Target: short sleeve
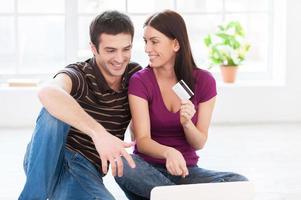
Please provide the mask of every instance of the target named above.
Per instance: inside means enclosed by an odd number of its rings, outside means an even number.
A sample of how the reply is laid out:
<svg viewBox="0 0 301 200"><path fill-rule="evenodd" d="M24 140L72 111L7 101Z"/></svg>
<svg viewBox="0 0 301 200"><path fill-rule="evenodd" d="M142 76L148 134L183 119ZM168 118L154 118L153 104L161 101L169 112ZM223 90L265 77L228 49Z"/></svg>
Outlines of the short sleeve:
<svg viewBox="0 0 301 200"><path fill-rule="evenodd" d="M82 73L76 66L70 65L68 66L62 70L60 70L56 75L55 73L54 79L58 74L62 74L63 73L69 76L72 82L72 87L70 95L74 98L77 99L79 99L85 96L85 92L87 92L87 85L84 77Z"/></svg>
<svg viewBox="0 0 301 200"><path fill-rule="evenodd" d="M149 88L147 86L147 80L143 80L143 78L139 72L137 72L130 78L128 90L128 94L131 94L142 98L146 100L150 100Z"/></svg>
<svg viewBox="0 0 301 200"><path fill-rule="evenodd" d="M197 99L198 103L202 103L207 101L216 96L217 94L216 86L216 82L212 74L207 71L203 70L198 70L196 77L196 86L195 90L197 94Z"/></svg>

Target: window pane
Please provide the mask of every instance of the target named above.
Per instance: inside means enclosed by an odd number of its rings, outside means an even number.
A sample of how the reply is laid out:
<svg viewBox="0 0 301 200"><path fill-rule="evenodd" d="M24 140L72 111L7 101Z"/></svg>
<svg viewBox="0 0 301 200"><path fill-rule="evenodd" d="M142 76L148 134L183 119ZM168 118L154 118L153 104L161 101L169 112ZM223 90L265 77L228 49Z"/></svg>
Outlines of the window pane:
<svg viewBox="0 0 301 200"><path fill-rule="evenodd" d="M0 17L0 68L0 73L10 73L15 72L16 57L15 40L14 20L13 17Z"/></svg>
<svg viewBox="0 0 301 200"><path fill-rule="evenodd" d="M20 59L20 72L24 73L31 72L54 72L61 68L65 65L64 59L65 55L64 40L64 17L21 17L19 20L19 36L18 34L20 45L19 49Z"/></svg>
<svg viewBox="0 0 301 200"><path fill-rule="evenodd" d="M182 1L184 0L178 0L177 3L177 10L181 12L217 12L222 11L222 0L188 0Z"/></svg>
<svg viewBox="0 0 301 200"><path fill-rule="evenodd" d="M207 50L205 46L203 41L205 36L210 33L211 33L216 30L217 25L221 23L222 19L223 18L219 15L186 15L188 16L183 16L187 27L188 33L193 55L196 63L199 67L206 68L208 67L207 54Z"/></svg>
<svg viewBox="0 0 301 200"><path fill-rule="evenodd" d="M231 15L227 15L226 18L227 21L232 20L236 20L240 21L242 25L245 30L247 41L251 44L251 48L247 55L246 60L243 64L244 66L239 70L246 71L266 71L268 65L267 61L268 55L269 34L268 29L269 16L266 14L235 14Z"/></svg>
<svg viewBox="0 0 301 200"><path fill-rule="evenodd" d="M126 5L125 1L115 0L106 0L108 1L102 0L79 0L78 3L78 9L79 13L97 13L97 14L105 10L110 10L115 9L113 10L125 11Z"/></svg>
<svg viewBox="0 0 301 200"><path fill-rule="evenodd" d="M79 49L77 53L77 58L81 61L91 57L92 56L93 56L89 47L90 38L89 37L89 26L91 22L95 16L82 17L82 15L79 19L78 33L79 37L78 39Z"/></svg>
<svg viewBox="0 0 301 200"><path fill-rule="evenodd" d="M9 13L14 12L14 1L12 0L0 0L0 6L1 4L0 9L0 13Z"/></svg>
<svg viewBox="0 0 301 200"><path fill-rule="evenodd" d="M267 11L269 7L270 1L271 0L225 0L225 3L226 11Z"/></svg>
<svg viewBox="0 0 301 200"><path fill-rule="evenodd" d="M144 33L143 25L148 16L149 15L144 15L142 16L131 16L131 18L133 21L135 29L135 33L133 43L132 56L132 60L139 63L142 67L144 67L148 65L148 57L144 51L144 46L145 46L143 38L143 31Z"/></svg>
<svg viewBox="0 0 301 200"><path fill-rule="evenodd" d="M64 0L23 0L19 0L18 3L18 11L24 13L64 13Z"/></svg>
<svg viewBox="0 0 301 200"><path fill-rule="evenodd" d="M128 12L133 13L151 13L165 9L174 9L174 1L172 0L163 0L165 1L159 0L148 0L146 4L146 1L138 0L128 0Z"/></svg>

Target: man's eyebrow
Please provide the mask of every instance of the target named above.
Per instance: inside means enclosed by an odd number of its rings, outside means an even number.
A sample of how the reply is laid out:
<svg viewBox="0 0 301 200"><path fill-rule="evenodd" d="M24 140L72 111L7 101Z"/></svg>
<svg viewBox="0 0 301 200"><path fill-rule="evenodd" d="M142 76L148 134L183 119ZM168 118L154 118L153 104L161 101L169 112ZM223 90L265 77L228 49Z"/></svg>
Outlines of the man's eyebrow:
<svg viewBox="0 0 301 200"><path fill-rule="evenodd" d="M106 47L103 49L110 50L115 50L118 48L112 47ZM130 44L124 47L123 48L123 49L127 48L131 48L132 46L132 44Z"/></svg>
<svg viewBox="0 0 301 200"><path fill-rule="evenodd" d="M132 44L128 44L130 45L124 47L124 49L129 48L133 47L132 46Z"/></svg>
<svg viewBox="0 0 301 200"><path fill-rule="evenodd" d="M106 47L103 49L111 50L115 50L117 48L111 47Z"/></svg>

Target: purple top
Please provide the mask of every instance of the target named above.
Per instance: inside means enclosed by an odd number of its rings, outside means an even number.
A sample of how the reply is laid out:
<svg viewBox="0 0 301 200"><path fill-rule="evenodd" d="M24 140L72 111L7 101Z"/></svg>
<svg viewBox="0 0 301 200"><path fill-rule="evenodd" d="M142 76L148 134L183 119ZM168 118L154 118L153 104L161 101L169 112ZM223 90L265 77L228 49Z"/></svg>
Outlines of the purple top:
<svg viewBox="0 0 301 200"><path fill-rule="evenodd" d="M128 93L140 97L148 101L150 118L151 138L161 144L172 147L180 151L185 159L188 166L197 165L198 157L193 147L190 146L185 137L184 131L180 121L179 111L175 113L169 111L165 105L154 73L152 68L148 67L135 73L131 78L129 84ZM195 69L193 72L196 82L194 92L194 96L190 99L195 106L197 113L192 117L192 121L195 125L199 116L197 116L198 110L198 103L205 102L216 96L216 85L215 80L209 72L201 69ZM165 159L157 159L138 152L136 145L134 152L139 155L148 162L156 164L165 164Z"/></svg>

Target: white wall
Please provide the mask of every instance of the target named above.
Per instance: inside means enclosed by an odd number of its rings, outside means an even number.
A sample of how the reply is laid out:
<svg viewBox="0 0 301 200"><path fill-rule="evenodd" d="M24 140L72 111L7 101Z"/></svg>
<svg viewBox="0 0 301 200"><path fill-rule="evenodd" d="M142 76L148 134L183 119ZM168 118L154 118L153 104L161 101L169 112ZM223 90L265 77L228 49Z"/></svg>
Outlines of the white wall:
<svg viewBox="0 0 301 200"><path fill-rule="evenodd" d="M297 0L289 0L287 3L287 55L284 55L287 59L286 65L287 69L287 77L286 86L282 87L239 87L241 88L229 87L219 88L219 94L216 111L215 112L215 122L272 122L289 121L294 122L298 121L301 122L301 64L298 62L301 57L300 51L301 45L301 12L300 14L301 6L301 2Z"/></svg>
<svg viewBox="0 0 301 200"><path fill-rule="evenodd" d="M301 1L295 0L291 0L287 2L287 55L285 55L287 59L287 81L285 86L276 86L254 87L248 86L218 87L218 93L219 93L213 121L216 123L225 123L229 122L234 123L274 122L301 122L301 64L299 63L301 42L301 12ZM36 89L6 89L0 88L0 127L8 127L33 126L36 117L41 106L36 96Z"/></svg>
<svg viewBox="0 0 301 200"><path fill-rule="evenodd" d="M33 126L38 113L41 107L41 105L38 100L36 93L37 89L25 88L21 89L13 88L14 89L8 88L0 88L0 127L22 127Z"/></svg>

